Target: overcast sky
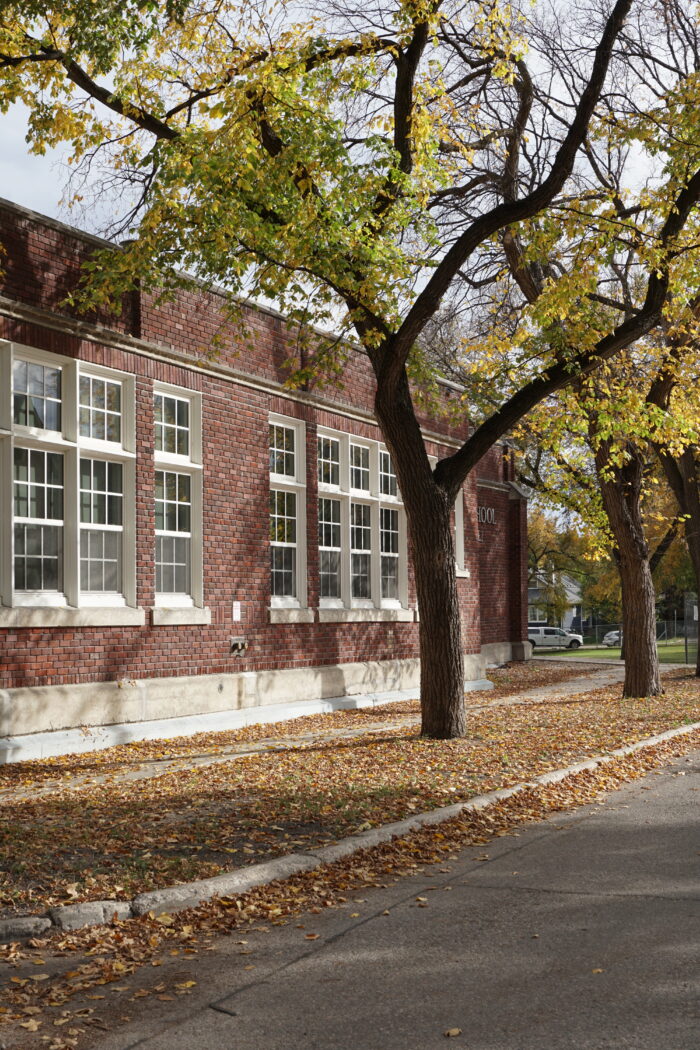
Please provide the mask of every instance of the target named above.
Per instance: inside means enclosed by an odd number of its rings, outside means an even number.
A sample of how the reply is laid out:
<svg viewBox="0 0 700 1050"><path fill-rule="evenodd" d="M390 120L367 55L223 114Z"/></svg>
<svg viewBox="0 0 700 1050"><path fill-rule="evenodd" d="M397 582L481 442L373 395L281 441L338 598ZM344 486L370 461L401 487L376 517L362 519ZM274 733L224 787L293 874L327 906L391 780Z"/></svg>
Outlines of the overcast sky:
<svg viewBox="0 0 700 1050"><path fill-rule="evenodd" d="M62 152L54 151L43 157L37 157L29 154L25 143L26 123L26 109L17 105L12 107L8 114L0 115L0 196L50 216L68 220L67 210L58 208L67 174Z"/></svg>

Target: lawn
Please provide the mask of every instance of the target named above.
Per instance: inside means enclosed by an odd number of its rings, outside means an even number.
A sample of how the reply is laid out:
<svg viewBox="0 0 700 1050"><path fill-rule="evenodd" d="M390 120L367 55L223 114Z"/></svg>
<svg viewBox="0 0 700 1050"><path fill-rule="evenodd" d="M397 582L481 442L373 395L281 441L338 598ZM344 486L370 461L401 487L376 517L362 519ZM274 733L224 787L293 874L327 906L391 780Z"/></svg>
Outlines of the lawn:
<svg viewBox="0 0 700 1050"><path fill-rule="evenodd" d="M557 651L557 656L568 657L577 656L584 656L592 658L620 659L620 647L589 647L585 646L578 649ZM657 647L660 662L684 664L686 659L685 646L684 642L677 642L666 645L661 645ZM695 664L695 653L693 649L689 654L690 661ZM537 655L542 655L542 650L537 650Z"/></svg>
<svg viewBox="0 0 700 1050"><path fill-rule="evenodd" d="M557 696L505 706L493 702L542 682L562 681L569 670L561 665L533 664L499 671L494 693L467 694L468 737L454 741L429 741L418 737L419 704L409 701L380 708L307 717L279 725L124 746L102 752L5 767L0 773L5 815L0 843L0 895L5 914L41 912L49 905L94 899L128 898L141 891L208 876L298 849L310 849L361 830L515 783L673 727L700 720L700 681L681 671L668 675L663 697L622 701L619 686L567 697L565 680ZM274 733L274 743L253 754L249 750ZM234 757L226 749L246 746L250 752ZM160 772L163 761L177 761L177 767ZM217 762L199 766L190 764L198 758ZM567 674L579 676L583 668L571 668Z"/></svg>

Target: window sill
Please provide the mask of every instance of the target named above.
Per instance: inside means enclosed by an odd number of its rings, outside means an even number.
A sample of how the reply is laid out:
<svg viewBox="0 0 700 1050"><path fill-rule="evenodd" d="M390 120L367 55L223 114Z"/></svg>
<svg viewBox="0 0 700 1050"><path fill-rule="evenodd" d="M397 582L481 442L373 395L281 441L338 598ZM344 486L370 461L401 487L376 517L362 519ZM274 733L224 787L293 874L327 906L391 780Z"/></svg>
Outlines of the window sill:
<svg viewBox="0 0 700 1050"><path fill-rule="evenodd" d="M157 607L152 609L152 626L184 625L211 625L211 610L208 606L203 608L193 607Z"/></svg>
<svg viewBox="0 0 700 1050"><path fill-rule="evenodd" d="M269 619L271 624L298 624L313 623L315 619L314 610L310 609L275 607L269 608Z"/></svg>
<svg viewBox="0 0 700 1050"><path fill-rule="evenodd" d="M467 579L471 578L471 574L469 569L459 569L459 567L456 571L456 578L461 579Z"/></svg>
<svg viewBox="0 0 700 1050"><path fill-rule="evenodd" d="M372 608L360 608L342 609L320 608L318 612L319 622L334 623L359 622L414 622L414 610L398 608L386 608L382 609Z"/></svg>
<svg viewBox="0 0 700 1050"><path fill-rule="evenodd" d="M118 607L89 607L83 608L61 607L24 607L0 608L0 628L95 627L140 626L145 625L145 612L144 608Z"/></svg>

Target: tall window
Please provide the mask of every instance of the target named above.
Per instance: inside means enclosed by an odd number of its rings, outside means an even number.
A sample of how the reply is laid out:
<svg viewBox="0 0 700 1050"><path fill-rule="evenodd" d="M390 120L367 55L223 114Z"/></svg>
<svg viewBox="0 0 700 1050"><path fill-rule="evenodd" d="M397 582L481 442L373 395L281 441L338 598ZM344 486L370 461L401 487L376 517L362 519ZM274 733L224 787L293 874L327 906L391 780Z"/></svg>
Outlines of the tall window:
<svg viewBox="0 0 700 1050"><path fill-rule="evenodd" d="M318 530L319 534L319 572L320 594L321 598L341 598L341 556L342 552L341 529L341 500L322 497L319 500Z"/></svg>
<svg viewBox="0 0 700 1050"><path fill-rule="evenodd" d="M156 605L164 608L201 606L203 601L202 582L201 487L201 408L198 396L173 388L157 385L154 391L155 456L155 573Z"/></svg>
<svg viewBox="0 0 700 1050"><path fill-rule="evenodd" d="M297 540L297 502L296 493L273 489L270 493L270 533L271 555L271 592L273 596L297 598L297 569L296 562Z"/></svg>
<svg viewBox="0 0 700 1050"><path fill-rule="evenodd" d="M365 441L343 434L320 431L317 451L319 496L318 505L319 587L321 604L330 607L405 607L407 603L406 538L404 511L390 454L376 442Z"/></svg>
<svg viewBox="0 0 700 1050"><path fill-rule="evenodd" d="M191 591L191 479L189 475L166 471L156 471L155 480L156 571L156 589L157 593L190 595Z"/></svg>
<svg viewBox="0 0 700 1050"><path fill-rule="evenodd" d="M368 504L351 503L351 593L353 598L370 599L371 595L372 540L371 509Z"/></svg>
<svg viewBox="0 0 700 1050"><path fill-rule="evenodd" d="M124 471L122 463L86 458L80 458L80 590L86 592L122 593L122 539L123 527Z"/></svg>
<svg viewBox="0 0 700 1050"><path fill-rule="evenodd" d="M25 592L61 592L63 588L63 527L64 475L63 458L61 454L34 449L14 448L14 589Z"/></svg>
<svg viewBox="0 0 700 1050"><path fill-rule="evenodd" d="M381 507L380 512L381 583L381 595L383 599L399 599L399 513L397 509Z"/></svg>
<svg viewBox="0 0 700 1050"><path fill-rule="evenodd" d="M134 453L133 379L115 371L35 349L0 343L0 477L12 485L12 500L0 498L0 533L7 537L0 545L0 589L2 606L56 606L135 605L135 578L133 470ZM124 530L130 528L131 542L125 555Z"/></svg>
<svg viewBox="0 0 700 1050"><path fill-rule="evenodd" d="M306 606L305 529L305 479L304 428L301 422L283 417L272 417L269 424L269 459L270 481L269 513L270 573L271 602L273 606L299 608Z"/></svg>

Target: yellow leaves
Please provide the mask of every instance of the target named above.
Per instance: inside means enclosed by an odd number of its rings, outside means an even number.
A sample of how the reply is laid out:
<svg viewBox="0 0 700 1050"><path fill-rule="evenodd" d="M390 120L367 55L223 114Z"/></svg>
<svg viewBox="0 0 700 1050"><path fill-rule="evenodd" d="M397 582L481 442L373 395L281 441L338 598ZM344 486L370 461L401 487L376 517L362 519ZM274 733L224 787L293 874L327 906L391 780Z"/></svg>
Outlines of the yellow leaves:
<svg viewBox="0 0 700 1050"><path fill-rule="evenodd" d="M447 1029L443 1032L443 1037L449 1038L456 1037L462 1034L461 1028L455 1027Z"/></svg>
<svg viewBox="0 0 700 1050"><path fill-rule="evenodd" d="M23 1028L31 1032L37 1032L41 1025L41 1021L34 1018L32 1018L27 1021L19 1023L19 1027Z"/></svg>

